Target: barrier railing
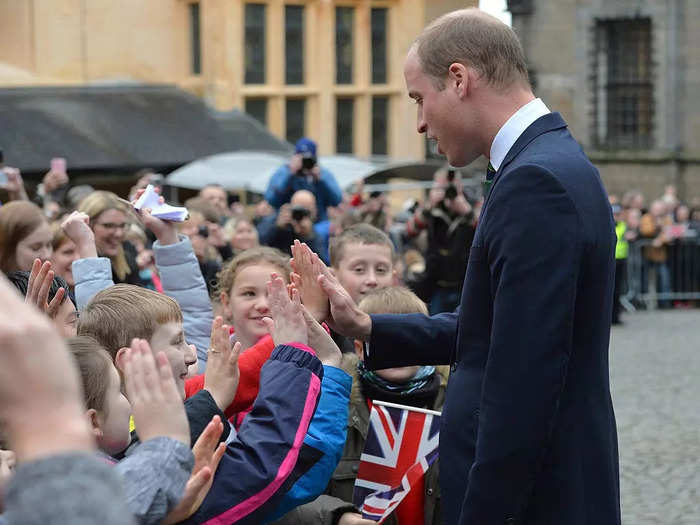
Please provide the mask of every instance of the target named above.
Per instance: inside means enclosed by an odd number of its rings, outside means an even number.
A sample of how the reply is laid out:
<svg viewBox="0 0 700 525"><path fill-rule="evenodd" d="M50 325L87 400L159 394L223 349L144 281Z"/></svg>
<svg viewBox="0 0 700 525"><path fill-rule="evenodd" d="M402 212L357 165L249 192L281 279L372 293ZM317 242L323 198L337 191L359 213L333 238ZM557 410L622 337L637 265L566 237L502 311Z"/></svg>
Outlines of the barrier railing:
<svg viewBox="0 0 700 525"><path fill-rule="evenodd" d="M659 307L670 307L675 302L700 301L700 239L696 237L676 240L665 247L666 259L662 262L652 261L647 254L647 248L652 246L652 240L638 240L630 244L627 262L626 282L621 297L621 303L626 310L633 311L641 307L652 309Z"/></svg>

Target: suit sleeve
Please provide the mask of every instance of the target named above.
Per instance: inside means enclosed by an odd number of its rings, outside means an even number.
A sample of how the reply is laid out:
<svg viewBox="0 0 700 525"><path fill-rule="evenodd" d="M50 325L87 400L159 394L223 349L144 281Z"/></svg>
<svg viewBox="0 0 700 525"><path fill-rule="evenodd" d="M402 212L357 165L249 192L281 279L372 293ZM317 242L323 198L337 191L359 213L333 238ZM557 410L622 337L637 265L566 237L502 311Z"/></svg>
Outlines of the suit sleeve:
<svg viewBox="0 0 700 525"><path fill-rule="evenodd" d="M452 352L455 346L458 311L453 313L444 313L429 317L422 314L379 314L371 315L372 323L372 331L369 343L369 350L365 356L365 364L373 370L386 368L419 365L438 365L449 364Z"/></svg>
<svg viewBox="0 0 700 525"><path fill-rule="evenodd" d="M483 223L483 241L488 261L493 301L492 334L483 379L475 460L469 473L467 492L463 504L459 524L502 524L507 516L517 516L523 509L542 461L555 419L567 372L568 361L572 350L574 309L583 245L581 224L573 201L555 177L541 167L526 166L513 171L494 186L489 209L488 221Z"/></svg>
<svg viewBox="0 0 700 525"><path fill-rule="evenodd" d="M186 523L227 524L256 524L279 505L284 495L299 477L299 471L306 472L310 466L302 461L300 452L320 395L323 367L311 349L303 345L279 345L261 371L260 391L251 412L245 419L236 437L228 446L215 475L212 487L198 510Z"/></svg>

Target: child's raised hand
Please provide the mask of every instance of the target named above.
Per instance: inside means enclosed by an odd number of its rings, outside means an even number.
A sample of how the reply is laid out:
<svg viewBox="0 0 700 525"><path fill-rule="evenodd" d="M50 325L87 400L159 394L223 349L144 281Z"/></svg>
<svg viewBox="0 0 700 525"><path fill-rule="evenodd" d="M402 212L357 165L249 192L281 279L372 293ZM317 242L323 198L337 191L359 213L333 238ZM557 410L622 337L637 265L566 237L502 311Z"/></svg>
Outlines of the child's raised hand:
<svg viewBox="0 0 700 525"><path fill-rule="evenodd" d="M230 327L223 323L222 317L218 316L212 321L212 330L210 346L208 353L207 367L205 375L204 387L211 395L219 408L223 411L229 406L235 397L240 377L238 365L238 360L241 350L241 342L232 344L230 340Z"/></svg>
<svg viewBox="0 0 700 525"><path fill-rule="evenodd" d="M153 216L150 208L146 208L139 210L133 210L146 228L150 230L157 238L161 245L168 245L177 243L179 240L175 223L171 221L166 221ZM134 195L131 205L133 206L145 191L145 189L139 189ZM159 203L163 204L165 201L163 197L159 197ZM155 192L159 192L158 188Z"/></svg>
<svg viewBox="0 0 700 525"><path fill-rule="evenodd" d="M272 318L267 317L263 319L276 345L298 342L304 344L308 344L308 336L307 327L304 321L299 293L296 289L292 289L292 298L290 299L285 282L275 273L271 273L271 279L267 284L269 308Z"/></svg>
<svg viewBox="0 0 700 525"><path fill-rule="evenodd" d="M131 407L136 429L142 442L161 436L169 437L190 446L190 438L189 425L181 395L177 389L167 357L163 352L159 352L155 360L149 343L141 339L134 339L131 346L124 355L124 371L126 391Z"/></svg>
<svg viewBox="0 0 700 525"><path fill-rule="evenodd" d="M0 274L0 345L3 363L0 367L0 418L3 422L10 448L15 452L18 462L26 461L66 451L94 450L95 445L85 416L79 376L74 362L60 337L47 318L25 303L5 277ZM47 431L51 434L51 439L46 439ZM39 419L35 414L43 414Z"/></svg>
<svg viewBox="0 0 700 525"><path fill-rule="evenodd" d="M226 445L220 439L223 429L223 424L219 416L215 415L197 440L192 450L195 460L194 466L189 480L186 485L183 497L177 506L162 522L165 525L175 524L185 520L197 511L210 489L213 481L214 474L226 450Z"/></svg>
<svg viewBox="0 0 700 525"><path fill-rule="evenodd" d="M321 267L316 263L311 250L306 244L295 240L294 244L291 248L293 257L290 262L294 271L291 275L292 282L298 290L300 295L301 300L306 308L318 322L324 321L329 316L329 301L327 296L318 283L318 276L321 275Z"/></svg>
<svg viewBox="0 0 700 525"><path fill-rule="evenodd" d="M318 283L329 298L330 308L330 315L327 322L334 330L342 335L354 337L360 339L367 339L371 333L371 319L369 315L359 309L349 294L316 254L312 254L314 262L322 270L318 278Z"/></svg>
<svg viewBox="0 0 700 525"><path fill-rule="evenodd" d="M48 303L48 298L50 290L54 277L54 273L51 269L51 264L48 260L42 264L41 260L37 258L33 263L28 282L25 303L33 305L53 319L57 314L66 292L62 286L58 289L50 303Z"/></svg>
<svg viewBox="0 0 700 525"><path fill-rule="evenodd" d="M308 345L315 351L318 358L322 364L335 367L339 367L342 359L342 353L330 335L316 320L304 305L302 305L303 316L307 326L308 334Z"/></svg>
<svg viewBox="0 0 700 525"><path fill-rule="evenodd" d="M75 243L81 258L97 257L97 252L95 242L94 234L89 225L90 218L87 214L78 211L74 211L62 222L61 227L67 237Z"/></svg>

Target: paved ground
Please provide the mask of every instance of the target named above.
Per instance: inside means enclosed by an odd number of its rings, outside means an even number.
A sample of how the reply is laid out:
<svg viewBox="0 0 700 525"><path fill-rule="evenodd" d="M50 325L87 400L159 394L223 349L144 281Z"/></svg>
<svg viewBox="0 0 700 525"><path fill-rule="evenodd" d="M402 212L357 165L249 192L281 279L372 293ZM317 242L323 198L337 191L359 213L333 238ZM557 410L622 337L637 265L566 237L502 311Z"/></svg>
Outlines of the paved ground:
<svg viewBox="0 0 700 525"><path fill-rule="evenodd" d="M625 525L652 524L675 525L700 523L700 309L684 311L640 312L625 316L625 326L613 327L610 350L612 394L617 419L620 450L622 521Z"/></svg>

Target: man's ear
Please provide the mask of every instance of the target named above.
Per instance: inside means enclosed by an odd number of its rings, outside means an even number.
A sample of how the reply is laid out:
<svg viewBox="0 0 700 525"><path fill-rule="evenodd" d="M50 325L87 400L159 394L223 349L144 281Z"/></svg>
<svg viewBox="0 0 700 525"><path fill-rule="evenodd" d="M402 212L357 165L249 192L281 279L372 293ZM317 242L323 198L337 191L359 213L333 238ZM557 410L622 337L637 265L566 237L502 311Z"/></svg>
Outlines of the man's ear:
<svg viewBox="0 0 700 525"><path fill-rule="evenodd" d="M458 62L453 62L448 69L448 80L460 99L467 97L470 81L469 72L466 66Z"/></svg>
<svg viewBox="0 0 700 525"><path fill-rule="evenodd" d="M400 286L401 284L398 277L398 273L396 269L393 269L392 272L392 286Z"/></svg>
<svg viewBox="0 0 700 525"><path fill-rule="evenodd" d="M363 343L362 341L355 339L353 343L354 345L354 350L356 354L362 362L364 360Z"/></svg>
<svg viewBox="0 0 700 525"><path fill-rule="evenodd" d="M117 352L115 356L114 361L115 366L120 373L120 377L124 372L124 360L126 353L128 349L127 347L121 347Z"/></svg>
<svg viewBox="0 0 700 525"><path fill-rule="evenodd" d="M94 436L97 438L103 436L103 431L102 431L97 411L91 408L86 411L86 416L87 418Z"/></svg>

